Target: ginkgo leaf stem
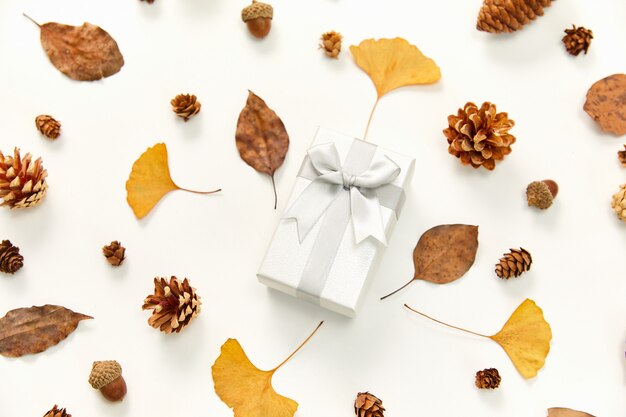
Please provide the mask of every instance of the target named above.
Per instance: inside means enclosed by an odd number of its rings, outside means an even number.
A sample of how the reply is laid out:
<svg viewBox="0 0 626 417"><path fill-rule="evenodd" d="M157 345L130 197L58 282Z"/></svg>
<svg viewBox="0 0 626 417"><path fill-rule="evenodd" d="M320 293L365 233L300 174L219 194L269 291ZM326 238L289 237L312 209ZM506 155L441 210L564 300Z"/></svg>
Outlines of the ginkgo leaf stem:
<svg viewBox="0 0 626 417"><path fill-rule="evenodd" d="M277 206L277 193L275 181L273 173L270 177L271 177L272 184L273 188L275 201L274 204L274 210L276 210Z"/></svg>
<svg viewBox="0 0 626 417"><path fill-rule="evenodd" d="M458 330L478 336L487 338L491 338L492 337L482 334L478 333L459 327L451 325L436 319L416 310L412 308L408 305L404 304L405 307L414 312L420 315L438 323L454 329Z"/></svg>
<svg viewBox="0 0 626 417"><path fill-rule="evenodd" d="M370 114L368 120L366 128L363 139L365 142L367 139L367 137L372 119L373 119L373 116L377 107L377 105L380 99L380 97L377 97Z"/></svg>
<svg viewBox="0 0 626 417"><path fill-rule="evenodd" d="M222 191L222 188L211 191L200 191L185 189L187 188L178 187L178 189L184 191L193 193L198 194L204 194L204 195L216 193Z"/></svg>
<svg viewBox="0 0 626 417"><path fill-rule="evenodd" d="M25 17L35 24L40 28L41 28L41 25L34 20L34 19L27 15L28 14L23 13L24 18Z"/></svg>
<svg viewBox="0 0 626 417"><path fill-rule="evenodd" d="M276 371L278 369L291 359L314 335L317 332L324 322L325 321L321 321L312 333L294 350L286 359L273 369L270 371L272 372Z"/></svg>
<svg viewBox="0 0 626 417"><path fill-rule="evenodd" d="M415 279L416 278L412 278L411 280L401 287L394 291L390 293L385 296L381 297L380 300L383 300L393 295L401 290L405 288L412 283Z"/></svg>

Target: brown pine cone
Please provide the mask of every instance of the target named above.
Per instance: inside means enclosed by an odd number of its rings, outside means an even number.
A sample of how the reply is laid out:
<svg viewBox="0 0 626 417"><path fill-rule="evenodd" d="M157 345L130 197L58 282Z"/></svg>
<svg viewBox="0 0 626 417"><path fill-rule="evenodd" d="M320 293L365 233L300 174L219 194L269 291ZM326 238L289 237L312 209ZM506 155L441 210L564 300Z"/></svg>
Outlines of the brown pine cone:
<svg viewBox="0 0 626 417"><path fill-rule="evenodd" d="M113 241L108 245L107 245L102 248L103 254L109 263L114 266L119 266L124 261L125 257L125 249L119 241Z"/></svg>
<svg viewBox="0 0 626 417"><path fill-rule="evenodd" d="M483 103L480 109L472 102L468 102L463 109L458 110L457 116L452 115L448 116L449 127L443 131L449 144L448 152L460 159L462 165L470 165L475 168L483 167L491 171L495 168L497 160L501 160L512 151L510 146L517 141L515 137L507 132L514 126L514 121L508 118L507 112L496 113L496 104L488 102Z"/></svg>
<svg viewBox="0 0 626 417"><path fill-rule="evenodd" d="M532 262L532 258L530 253L521 247L520 249L510 249L510 252L505 254L495 266L495 272L497 276L504 279L508 279L511 277L518 277L524 272L530 269Z"/></svg>
<svg viewBox="0 0 626 417"><path fill-rule="evenodd" d="M489 368L477 372L475 378L475 384L477 388L484 389L493 389L498 388L501 381L501 377L497 369L493 368Z"/></svg>
<svg viewBox="0 0 626 417"><path fill-rule="evenodd" d="M619 151L617 152L618 156L618 159L623 166L626 166L626 143L624 146L624 150Z"/></svg>
<svg viewBox="0 0 626 417"><path fill-rule="evenodd" d="M612 200L611 205L613 209L616 213L619 219L626 222L626 184L622 184L619 191L612 196Z"/></svg>
<svg viewBox="0 0 626 417"><path fill-rule="evenodd" d="M373 395L368 392L358 393L355 401L354 406L355 413L357 417L384 417L384 412L385 410L380 399Z"/></svg>
<svg viewBox="0 0 626 417"><path fill-rule="evenodd" d="M46 413L43 417L72 417L70 416L72 415L67 413L65 408L61 409L58 409L56 404L51 410Z"/></svg>
<svg viewBox="0 0 626 417"><path fill-rule="evenodd" d="M201 307L200 297L196 293L196 289L191 287L187 278L182 282L172 275L168 284L165 278L154 278L155 290L154 295L149 295L145 300L143 306L143 310L154 310L148 322L152 327L157 328L166 333L179 332L195 318L200 313Z"/></svg>
<svg viewBox="0 0 626 417"><path fill-rule="evenodd" d="M562 39L563 42L568 53L572 55L578 56L583 50L585 54L587 54L593 35L592 31L581 26L577 28L575 25L572 25L572 29L567 29L564 31L566 34Z"/></svg>
<svg viewBox="0 0 626 417"><path fill-rule="evenodd" d="M61 124L51 116L47 115L40 115L35 118L36 127L42 134L50 139L54 140L58 138L60 134Z"/></svg>
<svg viewBox="0 0 626 417"><path fill-rule="evenodd" d="M201 103L197 101L196 95L184 94L178 94L175 98L171 100L172 109L178 116L183 118L186 123L190 117L200 112L201 107Z"/></svg>
<svg viewBox="0 0 626 417"><path fill-rule="evenodd" d="M552 0L485 0L479 12L477 23L477 30L498 34L504 32L513 32L521 29L522 27L538 17L544 14L543 8L547 7L551 5Z"/></svg>
<svg viewBox="0 0 626 417"><path fill-rule="evenodd" d="M155 0L142 0L140 1L145 1L150 4L154 3Z"/></svg>
<svg viewBox="0 0 626 417"><path fill-rule="evenodd" d="M6 206L10 208L25 208L37 206L42 201L46 194L47 186L45 179L47 176L47 171L42 167L41 157L32 163L32 156L29 152L21 159L19 149L15 148L13 157L4 155L0 150L0 197L4 200L0 206Z"/></svg>
<svg viewBox="0 0 626 417"><path fill-rule="evenodd" d="M19 254L19 248L15 246L8 240L3 240L0 244L0 272L11 274L15 273L17 271L23 267L23 256Z"/></svg>
<svg viewBox="0 0 626 417"><path fill-rule="evenodd" d="M333 58L337 58L341 50L342 36L339 32L331 31L323 34L320 39L320 49L323 49L325 54L329 57Z"/></svg>

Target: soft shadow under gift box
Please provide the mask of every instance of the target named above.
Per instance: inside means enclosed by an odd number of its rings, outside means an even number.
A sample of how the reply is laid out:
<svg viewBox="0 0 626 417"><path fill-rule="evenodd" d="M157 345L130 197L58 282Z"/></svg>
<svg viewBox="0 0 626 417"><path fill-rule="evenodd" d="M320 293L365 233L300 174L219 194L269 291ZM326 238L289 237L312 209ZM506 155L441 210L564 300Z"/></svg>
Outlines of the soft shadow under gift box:
<svg viewBox="0 0 626 417"><path fill-rule="evenodd" d="M277 227L257 276L261 283L290 295L318 304L322 307L353 318L362 300L370 278L374 275L401 211L414 170L415 159L323 128L319 128L301 167L284 214Z"/></svg>

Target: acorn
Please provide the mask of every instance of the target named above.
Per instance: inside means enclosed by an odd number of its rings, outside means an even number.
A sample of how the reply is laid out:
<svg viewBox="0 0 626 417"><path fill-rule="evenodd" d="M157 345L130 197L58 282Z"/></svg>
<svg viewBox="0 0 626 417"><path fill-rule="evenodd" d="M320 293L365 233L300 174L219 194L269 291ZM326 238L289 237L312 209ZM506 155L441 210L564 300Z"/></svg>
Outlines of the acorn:
<svg viewBox="0 0 626 417"><path fill-rule="evenodd" d="M528 205L536 207L540 209L548 209L551 205L558 192L558 186L556 182L548 179L549 180L534 181L529 184L526 191Z"/></svg>
<svg viewBox="0 0 626 417"><path fill-rule="evenodd" d="M252 0L252 4L242 9L241 15L242 19L246 24L250 33L257 38L264 38L270 32L272 19L273 19L273 7L268 4Z"/></svg>
<svg viewBox="0 0 626 417"><path fill-rule="evenodd" d="M92 366L92 370L89 378L89 382L94 389L98 389L107 400L114 402L123 400L127 392L127 387L124 379L122 376L122 369L120 365L117 361L112 360L110 361L95 361Z"/></svg>

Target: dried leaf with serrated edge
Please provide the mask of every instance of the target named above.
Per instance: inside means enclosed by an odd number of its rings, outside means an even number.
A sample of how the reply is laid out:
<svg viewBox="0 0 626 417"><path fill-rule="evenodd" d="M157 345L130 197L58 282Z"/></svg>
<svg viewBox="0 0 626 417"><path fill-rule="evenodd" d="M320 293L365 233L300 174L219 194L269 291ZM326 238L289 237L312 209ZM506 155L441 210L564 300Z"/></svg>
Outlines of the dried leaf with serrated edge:
<svg viewBox="0 0 626 417"><path fill-rule="evenodd" d="M520 374L526 379L536 376L538 370L542 368L550 349L550 343L552 336L550 325L544 319L542 310L531 299L526 299L520 304L497 334L489 336L444 323L416 310L405 304L408 309L429 319L452 328L493 340L503 348Z"/></svg>
<svg viewBox="0 0 626 417"><path fill-rule="evenodd" d="M423 280L438 284L445 284L456 280L465 274L473 265L478 247L478 226L458 224L436 226L426 231L420 238L414 250L413 255L415 270L413 278L401 288L380 299L383 299L406 287L414 280Z"/></svg>
<svg viewBox="0 0 626 417"><path fill-rule="evenodd" d="M282 121L266 104L260 97L249 91L246 105L239 115L236 132L236 145L241 157L246 163L257 171L271 176L275 200L274 209L277 205L277 197L274 176L276 170L282 165L289 147L289 137Z"/></svg>
<svg viewBox="0 0 626 417"><path fill-rule="evenodd" d="M292 399L279 395L273 388L271 382L274 373L300 350L316 332L323 323L322 321L309 337L283 362L272 370L264 371L259 369L251 363L238 341L234 339L229 339L222 345L220 354L212 367L212 375L216 392L222 401L234 410L234 417L293 417L299 404Z"/></svg>
<svg viewBox="0 0 626 417"><path fill-rule="evenodd" d="M40 353L57 344L64 339L75 330L81 320L92 319L92 317L79 313L74 312L62 306L50 305L45 305L40 307L20 308L9 311L0 321L0 354L9 357L18 357L28 354Z"/></svg>
<svg viewBox="0 0 626 417"><path fill-rule="evenodd" d="M127 197L127 202L133 210L137 218L141 219L146 216L164 195L174 190L181 190L201 194L211 194L222 190L221 189L205 192L194 191L185 189L176 185L171 178L169 169L167 149L165 143L159 143L148 149L134 162L132 170L126 183Z"/></svg>
<svg viewBox="0 0 626 417"><path fill-rule="evenodd" d="M558 408L548 408L548 417L595 417L589 413L573 410L573 409L557 407Z"/></svg>
<svg viewBox="0 0 626 417"><path fill-rule="evenodd" d="M124 60L116 42L107 32L98 26L86 22L79 26L73 26L51 22L41 25L25 15L29 19L35 23L40 29L40 39L42 47L55 67L69 78L80 81L93 81L118 73L124 64Z"/></svg>
<svg viewBox="0 0 626 417"><path fill-rule="evenodd" d="M350 50L357 65L365 71L371 78L377 90L378 98L397 88L410 85L429 84L438 81L441 77L440 69L433 60L423 55L418 48L402 38L393 39L368 39L363 41L357 46L350 46Z"/></svg>

